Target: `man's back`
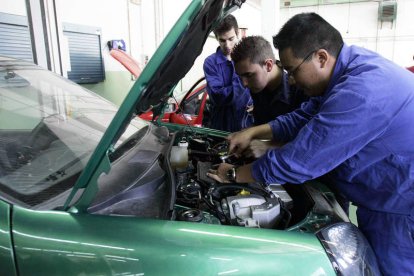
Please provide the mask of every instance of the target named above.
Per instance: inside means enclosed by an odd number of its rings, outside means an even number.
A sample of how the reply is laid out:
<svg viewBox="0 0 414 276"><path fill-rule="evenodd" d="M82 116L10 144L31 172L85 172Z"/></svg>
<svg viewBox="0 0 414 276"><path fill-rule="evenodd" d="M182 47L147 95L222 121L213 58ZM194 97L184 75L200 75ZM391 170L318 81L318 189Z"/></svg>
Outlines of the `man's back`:
<svg viewBox="0 0 414 276"><path fill-rule="evenodd" d="M373 210L406 213L409 208L414 209L414 179L412 174L414 165L414 102L414 75L402 68L376 54L357 47L349 47L349 51L338 61L344 63L343 67L340 65L335 68L335 72L343 70L343 74L336 79L337 93L348 94L348 109L354 109L355 123L352 127L355 145L355 154L351 156L334 171L336 178L340 179L341 188L355 203ZM376 193L376 197L371 197L367 200L366 188L370 188L370 194ZM406 192L410 190L412 194L410 199ZM336 95L326 95L331 98ZM330 91L335 92L335 88Z"/></svg>

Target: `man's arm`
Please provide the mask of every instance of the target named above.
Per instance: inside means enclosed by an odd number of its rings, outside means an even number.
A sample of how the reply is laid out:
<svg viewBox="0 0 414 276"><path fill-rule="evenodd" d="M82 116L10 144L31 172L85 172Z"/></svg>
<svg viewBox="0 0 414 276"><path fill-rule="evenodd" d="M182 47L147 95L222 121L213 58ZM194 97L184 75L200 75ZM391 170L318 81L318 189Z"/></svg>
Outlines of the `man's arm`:
<svg viewBox="0 0 414 276"><path fill-rule="evenodd" d="M311 97L308 102L302 103L301 107L291 112L284 115L279 116L274 120L269 123L272 130L273 136L273 140L280 142L286 143L292 141L297 135L304 125L305 125L312 119L314 115L318 113L321 105L321 97Z"/></svg>
<svg viewBox="0 0 414 276"><path fill-rule="evenodd" d="M305 126L301 128L294 140L291 141L281 148L267 151L265 155L254 162L251 171L253 178L260 182L269 183L302 183L308 180L313 179L327 173L353 157L371 141L383 133L390 121L389 115L370 101L370 91L363 93L352 91L357 87L354 85L348 89L340 88L340 93L335 93L324 102L319 111Z"/></svg>
<svg viewBox="0 0 414 276"><path fill-rule="evenodd" d="M269 149L280 146L294 138L294 137L303 125L309 121L319 109L320 103L320 99L314 98L310 102L303 104L301 108L284 116L280 116L275 120L267 124L260 125L230 134L227 139L230 141L229 151L235 153L240 156L250 145L253 139L273 140L274 147L269 147ZM237 168L236 181L243 183L249 183L258 181L253 176L252 163ZM233 167L233 165L222 163L217 170L213 170L207 175L219 182L228 182L227 177L227 171Z"/></svg>
<svg viewBox="0 0 414 276"><path fill-rule="evenodd" d="M240 156L249 146L251 141L254 139L271 140L279 145L279 146L294 139L302 127L318 112L320 104L320 97L316 97L308 102L303 104L301 108L285 115L279 116L275 120L265 124L245 129L241 131L230 134L227 139L229 140L230 144L229 151L235 153Z"/></svg>
<svg viewBox="0 0 414 276"><path fill-rule="evenodd" d="M232 72L227 72L229 73L228 80L226 80L222 73L218 71L217 65L214 65L214 61L211 59L206 59L203 68L207 84L207 90L209 94L210 99L213 104L222 106L223 105L232 104L234 95L233 91Z"/></svg>

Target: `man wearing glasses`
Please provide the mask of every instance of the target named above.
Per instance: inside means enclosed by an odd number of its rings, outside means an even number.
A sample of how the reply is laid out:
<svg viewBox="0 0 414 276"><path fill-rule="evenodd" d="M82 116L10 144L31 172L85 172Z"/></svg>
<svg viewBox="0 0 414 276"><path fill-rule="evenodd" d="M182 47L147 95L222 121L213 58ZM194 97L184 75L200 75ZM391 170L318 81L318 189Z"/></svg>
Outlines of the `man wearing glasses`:
<svg viewBox="0 0 414 276"><path fill-rule="evenodd" d="M302 183L328 173L332 181L344 196L358 206L357 216L359 227L373 247L383 274L388 275L414 275L414 88L414 74L371 51L355 46L345 45L338 31L316 13L302 13L291 18L274 38L274 45L278 50L283 66L311 99L299 109L278 118L272 122L230 135L230 150L241 155L253 139L266 138L285 143L282 147L269 150L253 163L236 168L229 164L221 164L216 173L208 173L211 178L228 183L230 174L236 182L293 183Z"/></svg>
<svg viewBox="0 0 414 276"><path fill-rule="evenodd" d="M301 90L289 84L288 75L282 68L280 62L276 60L271 45L267 40L260 36L250 36L242 39L234 48L231 55L237 73L240 77L242 84L250 90L253 101L253 110L254 124L257 125L265 124L279 116L290 112L299 107L303 102L308 100Z"/></svg>

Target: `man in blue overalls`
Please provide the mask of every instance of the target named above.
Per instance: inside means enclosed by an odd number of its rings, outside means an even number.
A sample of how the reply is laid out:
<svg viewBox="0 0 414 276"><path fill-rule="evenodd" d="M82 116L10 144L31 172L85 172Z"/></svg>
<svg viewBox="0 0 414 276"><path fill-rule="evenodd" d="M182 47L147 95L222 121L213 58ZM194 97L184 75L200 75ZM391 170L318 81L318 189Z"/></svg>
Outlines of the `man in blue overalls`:
<svg viewBox="0 0 414 276"><path fill-rule="evenodd" d="M311 99L299 109L268 123L230 135L230 150L240 154L248 147L251 140L258 138L269 138L286 144L280 148L268 150L253 163L234 169L228 164L221 164L216 172L208 176L225 183L229 174L238 182L301 183L328 173L340 192L357 206L358 226L367 238L375 252L382 272L386 275L414 275L414 74L373 52L356 46L345 45L339 32L316 13L302 13L291 18L274 38L274 45L279 51L281 62L289 74Z"/></svg>
<svg viewBox="0 0 414 276"><path fill-rule="evenodd" d="M278 116L291 112L297 108L309 98L303 95L303 91L289 84L287 73L282 68L279 61L276 60L271 44L262 36L250 36L242 39L234 48L231 55L236 70L244 86L249 88L253 102L253 109L254 125L261 125L273 120Z"/></svg>
<svg viewBox="0 0 414 276"><path fill-rule="evenodd" d="M239 77L235 72L234 65L231 59L231 53L235 45L239 40L239 29L236 19L233 15L229 15L215 28L214 33L220 45L217 49L215 53L206 58L203 68L207 84L207 90L209 97L209 112L207 120L203 120L203 126L231 132L238 131L248 126L252 125L252 118L247 111L252 102L250 95L249 90L243 86Z"/></svg>

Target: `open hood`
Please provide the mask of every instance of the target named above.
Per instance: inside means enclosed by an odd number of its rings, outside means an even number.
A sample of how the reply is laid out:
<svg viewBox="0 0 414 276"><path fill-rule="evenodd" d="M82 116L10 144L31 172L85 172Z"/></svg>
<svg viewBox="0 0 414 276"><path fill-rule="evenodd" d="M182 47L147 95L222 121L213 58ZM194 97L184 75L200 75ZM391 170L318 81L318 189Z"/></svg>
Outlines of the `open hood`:
<svg viewBox="0 0 414 276"><path fill-rule="evenodd" d="M111 167L108 155L113 149L115 143L124 132L132 118L152 108L155 117L159 115L164 104L172 94L176 84L188 73L197 57L201 54L204 44L212 30L223 18L234 10L241 7L245 0L193 0L177 21L152 57L131 89L95 150L72 191L65 204L64 209L74 206L72 212L85 211L92 201L98 189L97 180L102 173L107 173ZM71 202L79 190L86 188L77 203Z"/></svg>
<svg viewBox="0 0 414 276"><path fill-rule="evenodd" d="M246 0L238 1L209 0L211 1L193 1L177 22L153 56L143 73L142 80L146 82L145 90L138 97L136 103L136 112L138 115L144 113L150 108L155 108L165 103L172 94L174 88L192 67L196 58L201 54L205 42L215 25L233 9L239 7ZM133 86L132 90L136 89ZM136 85L141 81L140 79Z"/></svg>

